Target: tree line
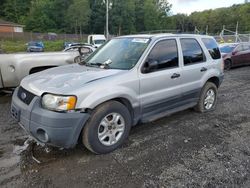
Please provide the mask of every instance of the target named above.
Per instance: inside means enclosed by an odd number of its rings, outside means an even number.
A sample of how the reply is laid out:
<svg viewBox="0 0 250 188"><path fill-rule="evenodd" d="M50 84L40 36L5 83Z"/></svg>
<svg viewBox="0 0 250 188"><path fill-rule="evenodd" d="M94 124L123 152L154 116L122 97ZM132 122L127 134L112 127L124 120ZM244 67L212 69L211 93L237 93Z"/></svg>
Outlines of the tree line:
<svg viewBox="0 0 250 188"><path fill-rule="evenodd" d="M196 27L202 34L207 31L211 34L219 33L224 25L231 30L235 30L236 24L239 21L239 32L250 31L250 23L249 19L250 13L250 3L237 5L227 8L221 8L213 10L208 10L201 12L195 12L190 15L181 14L171 15L171 4L166 0L109 0L109 33L115 35L120 35L136 33L155 30L169 30L173 32L194 32ZM105 29L105 21L106 7L105 0L0 0L0 18L5 20L14 22L25 25L25 31L42 32L71 33L104 33Z"/></svg>

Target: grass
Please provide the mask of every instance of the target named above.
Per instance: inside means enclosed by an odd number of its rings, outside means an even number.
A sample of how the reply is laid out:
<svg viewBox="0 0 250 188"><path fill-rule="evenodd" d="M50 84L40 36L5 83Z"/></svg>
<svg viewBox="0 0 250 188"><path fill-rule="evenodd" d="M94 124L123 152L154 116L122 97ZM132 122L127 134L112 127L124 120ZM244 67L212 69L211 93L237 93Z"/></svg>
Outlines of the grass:
<svg viewBox="0 0 250 188"><path fill-rule="evenodd" d="M5 40L1 40L0 43L0 49L1 49L6 53L13 53L22 52L26 52L26 43L28 42L24 41ZM59 40L55 41L43 41L43 42L45 46L45 51L61 51L63 49L63 45L64 41L62 40Z"/></svg>

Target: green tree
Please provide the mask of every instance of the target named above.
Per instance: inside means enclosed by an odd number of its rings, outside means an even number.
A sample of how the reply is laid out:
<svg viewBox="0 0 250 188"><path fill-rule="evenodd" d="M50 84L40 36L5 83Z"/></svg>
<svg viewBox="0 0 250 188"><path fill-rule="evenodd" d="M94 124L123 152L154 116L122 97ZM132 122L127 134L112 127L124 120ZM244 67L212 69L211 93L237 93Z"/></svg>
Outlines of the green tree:
<svg viewBox="0 0 250 188"><path fill-rule="evenodd" d="M104 33L105 27L105 20L106 8L105 3L101 0L90 0L90 8L91 10L90 17L88 25L88 29L89 33L94 33L98 34L100 33Z"/></svg>
<svg viewBox="0 0 250 188"><path fill-rule="evenodd" d="M31 4L31 0L4 0L0 5L3 9L1 9L1 14L6 20L18 23L24 23L26 18L29 11L29 8Z"/></svg>
<svg viewBox="0 0 250 188"><path fill-rule="evenodd" d="M31 31L38 32L44 32L55 31L56 29L56 22L52 19L51 14L51 9L53 5L53 3L49 0L34 0L36 1L32 1L30 11L28 16L26 20L26 29Z"/></svg>
<svg viewBox="0 0 250 188"><path fill-rule="evenodd" d="M69 7L67 11L67 22L71 29L74 29L77 34L79 30L80 33L82 33L84 29L85 31L88 24L90 15L90 5L88 0L73 0L73 2Z"/></svg>
<svg viewBox="0 0 250 188"><path fill-rule="evenodd" d="M125 34L130 34L135 32L135 4L134 0L113 0L112 3L112 8L110 14L111 20L111 24L110 29L111 27L111 32L118 35Z"/></svg>

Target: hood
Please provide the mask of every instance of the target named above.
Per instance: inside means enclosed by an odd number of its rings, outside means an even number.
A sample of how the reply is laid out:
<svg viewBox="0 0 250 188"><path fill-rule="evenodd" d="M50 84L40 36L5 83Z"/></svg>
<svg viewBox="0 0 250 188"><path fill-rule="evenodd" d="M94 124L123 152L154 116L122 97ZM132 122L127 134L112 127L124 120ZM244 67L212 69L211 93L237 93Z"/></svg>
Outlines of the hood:
<svg viewBox="0 0 250 188"><path fill-rule="evenodd" d="M88 67L76 64L73 65L68 65L50 69L42 72L27 76L22 80L21 85L22 87L38 96L40 96L45 92L53 93L58 94L66 94L78 89L84 85L89 83L95 81L108 77L115 75L122 72L127 70L107 69L103 69Z"/></svg>

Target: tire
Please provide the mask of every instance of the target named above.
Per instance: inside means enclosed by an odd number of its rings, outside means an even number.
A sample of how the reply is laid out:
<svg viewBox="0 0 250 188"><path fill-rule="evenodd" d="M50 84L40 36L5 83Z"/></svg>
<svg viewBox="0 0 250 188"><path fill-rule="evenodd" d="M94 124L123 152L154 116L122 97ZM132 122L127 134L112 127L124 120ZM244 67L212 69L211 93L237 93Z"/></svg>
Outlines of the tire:
<svg viewBox="0 0 250 188"><path fill-rule="evenodd" d="M229 71L232 67L232 63L231 60L228 59L224 61L224 70L225 70Z"/></svg>
<svg viewBox="0 0 250 188"><path fill-rule="evenodd" d="M92 113L90 118L86 124L83 130L82 137L82 141L86 148L96 154L105 154L113 151L120 147L128 137L131 127L132 121L130 113L128 109L122 104L116 101L110 101L101 105L95 109ZM119 132L118 133L118 129L124 130ZM114 121L115 117L119 121ZM113 140L114 136L117 140ZM108 133L111 136L107 136ZM113 126L112 124L113 121Z"/></svg>
<svg viewBox="0 0 250 188"><path fill-rule="evenodd" d="M207 82L202 89L199 99L199 100L197 104L194 109L198 112L203 113L207 112L212 111L214 110L217 103L217 98L218 90L217 86L213 83L211 82ZM212 98L213 97L207 98L211 93L211 97L213 92L214 94L214 100L212 100ZM206 98L209 102L205 103ZM211 103L213 104L210 104Z"/></svg>
<svg viewBox="0 0 250 188"><path fill-rule="evenodd" d="M80 63L82 59L81 56L78 56L74 58L74 63Z"/></svg>

